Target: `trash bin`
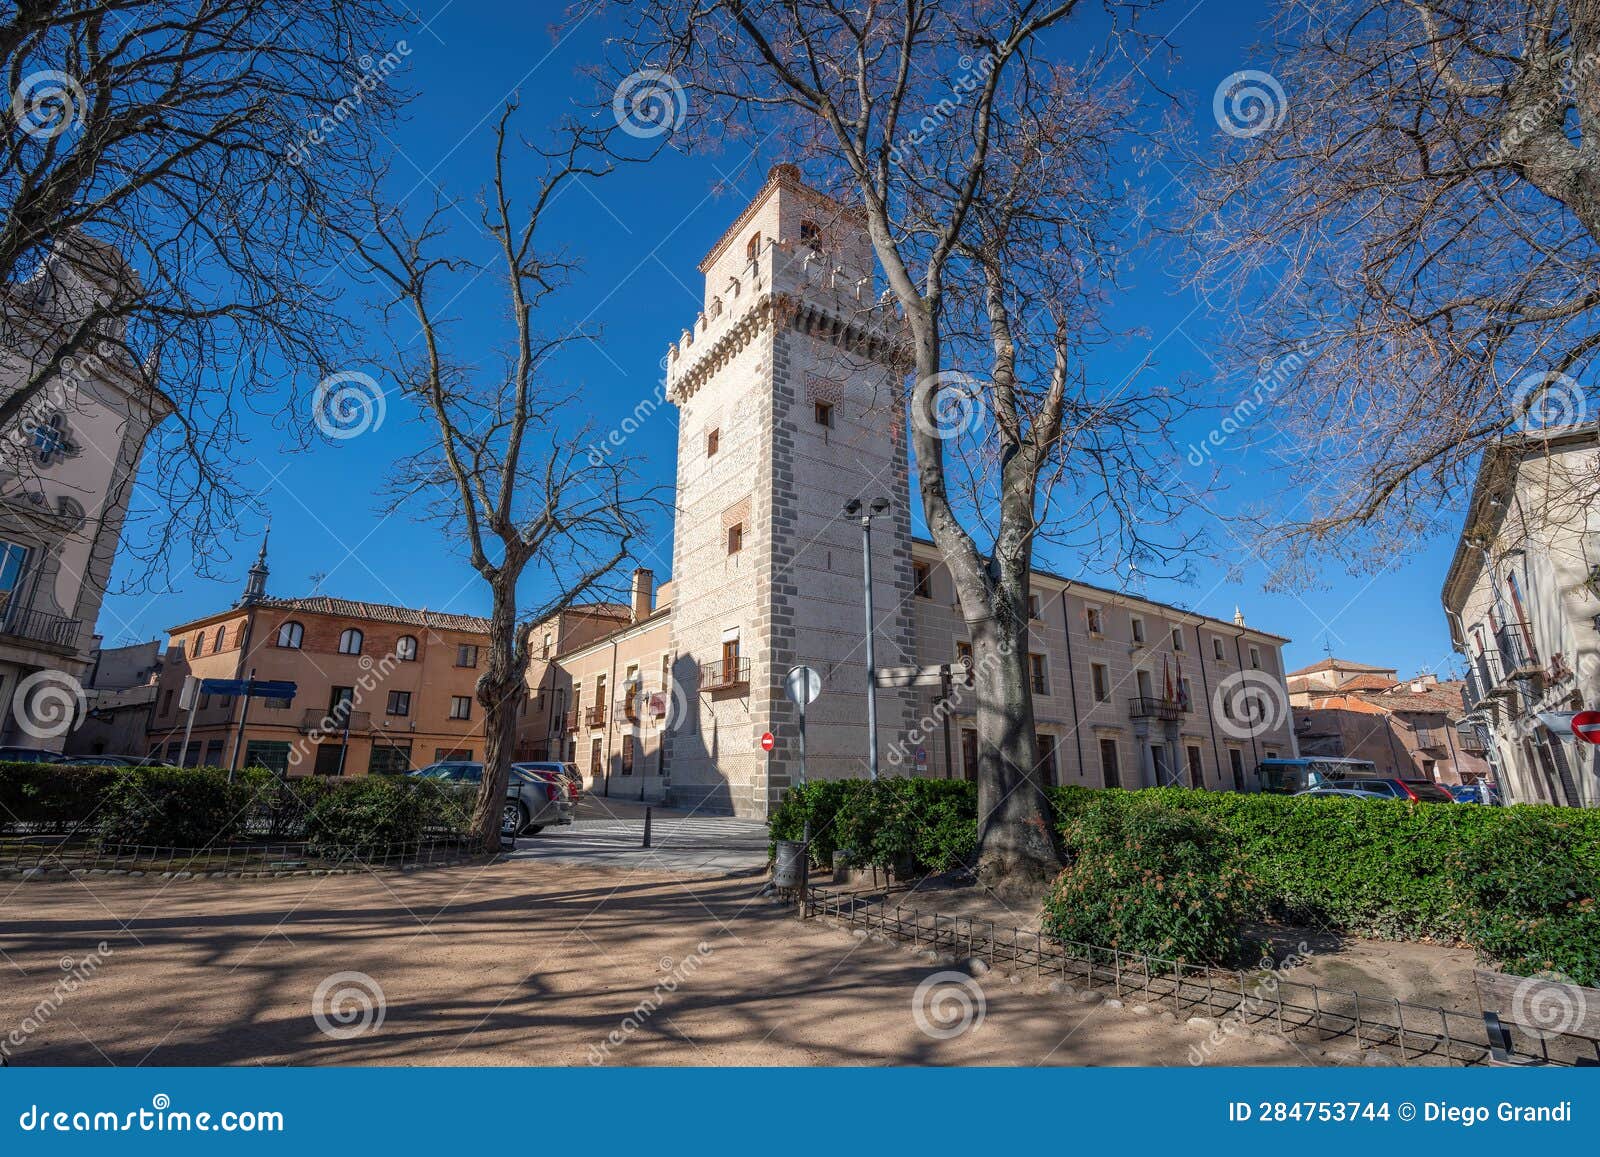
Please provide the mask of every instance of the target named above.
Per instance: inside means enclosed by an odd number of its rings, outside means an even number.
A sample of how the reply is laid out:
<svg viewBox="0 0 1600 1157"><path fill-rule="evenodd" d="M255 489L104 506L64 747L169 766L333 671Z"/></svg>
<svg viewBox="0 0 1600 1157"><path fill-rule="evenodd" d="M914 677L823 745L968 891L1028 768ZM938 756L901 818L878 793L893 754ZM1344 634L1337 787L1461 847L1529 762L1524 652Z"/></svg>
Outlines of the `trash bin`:
<svg viewBox="0 0 1600 1157"><path fill-rule="evenodd" d="M776 844L776 852L771 883L774 887L792 889L801 887L804 867L805 844L799 841L779 840Z"/></svg>

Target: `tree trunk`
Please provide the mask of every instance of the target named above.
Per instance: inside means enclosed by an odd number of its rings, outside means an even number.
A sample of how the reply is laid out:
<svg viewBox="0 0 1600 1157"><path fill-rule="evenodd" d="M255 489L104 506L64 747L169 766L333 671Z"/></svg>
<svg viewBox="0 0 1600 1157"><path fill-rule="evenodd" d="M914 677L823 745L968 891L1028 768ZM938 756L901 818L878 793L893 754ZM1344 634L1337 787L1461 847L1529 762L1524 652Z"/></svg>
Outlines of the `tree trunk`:
<svg viewBox="0 0 1600 1157"><path fill-rule="evenodd" d="M975 625L972 631L978 752L979 879L998 893L1034 894L1058 874L1065 861L1046 792L1045 773L1038 763L1025 622L1006 630L1001 620Z"/></svg>
<svg viewBox="0 0 1600 1157"><path fill-rule="evenodd" d="M526 690L525 661L519 664L518 657L526 655L526 647L518 647L514 584L495 583L486 668L476 687L477 700L483 709L485 745L481 786L471 825L487 855L499 851L502 817L509 781L509 769L514 757L519 707Z"/></svg>

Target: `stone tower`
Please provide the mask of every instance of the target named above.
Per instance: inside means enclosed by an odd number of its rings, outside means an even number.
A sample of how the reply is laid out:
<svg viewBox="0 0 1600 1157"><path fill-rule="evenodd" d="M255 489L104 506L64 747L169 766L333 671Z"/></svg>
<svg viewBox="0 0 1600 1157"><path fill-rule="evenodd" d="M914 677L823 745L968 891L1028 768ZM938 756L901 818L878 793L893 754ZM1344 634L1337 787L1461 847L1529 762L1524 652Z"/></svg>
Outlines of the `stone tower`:
<svg viewBox="0 0 1600 1157"><path fill-rule="evenodd" d="M668 354L667 395L680 408L672 638L679 708L669 736L668 765L673 803L763 818L798 771L796 715L783 690L784 675L795 664L813 665L823 676L823 694L808 712L808 778L867 776L862 544L860 524L840 515L849 499L890 498L893 508L872 525L878 665L914 663L907 454L901 393L894 362L898 316L873 293L873 254L861 218L801 182L797 168L781 164L700 265L705 276L704 309ZM905 691L878 692L879 748L886 751L913 723L914 699ZM760 748L760 736L770 730L777 742L770 755Z"/></svg>

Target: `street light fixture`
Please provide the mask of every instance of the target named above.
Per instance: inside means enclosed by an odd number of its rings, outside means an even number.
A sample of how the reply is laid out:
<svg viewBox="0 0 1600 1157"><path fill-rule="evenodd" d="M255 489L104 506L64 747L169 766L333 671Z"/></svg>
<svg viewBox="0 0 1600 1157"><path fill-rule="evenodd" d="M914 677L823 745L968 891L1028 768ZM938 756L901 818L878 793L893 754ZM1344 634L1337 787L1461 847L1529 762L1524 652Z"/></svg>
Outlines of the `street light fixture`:
<svg viewBox="0 0 1600 1157"><path fill-rule="evenodd" d="M849 500L843 508L842 516L847 519L858 519L862 529L864 572L864 603L866 638L866 678L869 775L872 781L877 781L879 770L876 699L875 652L875 621L873 601L873 581L870 530L873 518L887 513L893 508L890 500L881 497L865 501L859 498Z"/></svg>

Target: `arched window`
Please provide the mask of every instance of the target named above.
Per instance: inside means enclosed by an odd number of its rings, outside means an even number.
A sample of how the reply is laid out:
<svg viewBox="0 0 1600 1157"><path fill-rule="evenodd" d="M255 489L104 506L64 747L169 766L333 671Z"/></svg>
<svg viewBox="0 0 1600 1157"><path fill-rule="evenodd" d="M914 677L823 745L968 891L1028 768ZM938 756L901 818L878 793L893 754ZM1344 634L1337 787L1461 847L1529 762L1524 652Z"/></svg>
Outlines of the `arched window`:
<svg viewBox="0 0 1600 1157"><path fill-rule="evenodd" d="M757 231L749 240L747 244L746 253L747 261L754 262L760 254L761 248L761 234Z"/></svg>
<svg viewBox="0 0 1600 1157"><path fill-rule="evenodd" d="M403 635L396 641L395 656L402 661L415 661L417 654L417 641L415 637L408 635Z"/></svg>
<svg viewBox="0 0 1600 1157"><path fill-rule="evenodd" d="M289 621L282 624L278 631L276 643L278 647L297 649L301 647L303 638L303 627L299 622Z"/></svg>
<svg viewBox="0 0 1600 1157"><path fill-rule="evenodd" d="M219 625L215 634L213 645L213 651L218 652L223 651L226 639L226 625Z"/></svg>
<svg viewBox="0 0 1600 1157"><path fill-rule="evenodd" d="M192 649L192 654L196 656L203 654L205 642L205 637L202 631L195 636Z"/></svg>
<svg viewBox="0 0 1600 1157"><path fill-rule="evenodd" d="M362 652L363 634L359 629L349 628L342 632L339 639L338 649L340 653L358 655Z"/></svg>

